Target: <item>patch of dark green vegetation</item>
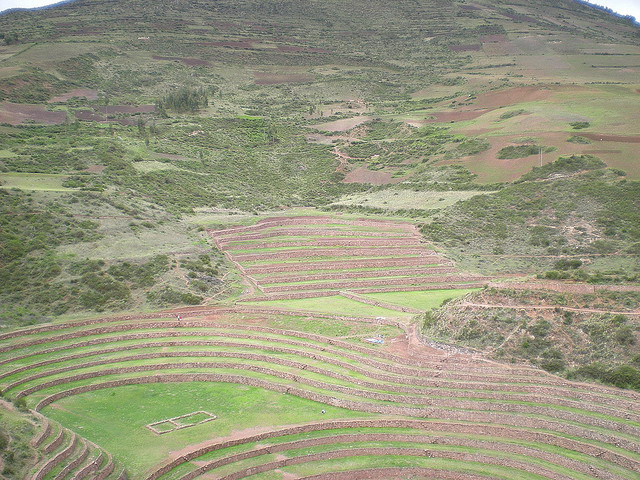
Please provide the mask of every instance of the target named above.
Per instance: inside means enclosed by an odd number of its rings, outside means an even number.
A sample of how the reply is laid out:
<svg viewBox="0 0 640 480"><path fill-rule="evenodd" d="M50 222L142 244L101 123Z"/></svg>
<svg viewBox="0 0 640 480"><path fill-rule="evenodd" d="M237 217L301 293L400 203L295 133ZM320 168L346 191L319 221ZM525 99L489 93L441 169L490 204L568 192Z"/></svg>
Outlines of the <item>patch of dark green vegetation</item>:
<svg viewBox="0 0 640 480"><path fill-rule="evenodd" d="M497 158L502 159L511 159L524 158L529 156L536 155L540 154L540 152L544 153L548 153L554 151L556 147L550 147L537 145L533 144L534 145L526 145L508 146L501 149L496 155Z"/></svg>
<svg viewBox="0 0 640 480"><path fill-rule="evenodd" d="M388 167L404 167L414 175L419 164L428 162L433 157L442 156L446 158L457 158L481 152L490 147L487 141L451 134L448 127L428 125L419 128L411 127L399 122L386 122L379 120L374 120L361 127L367 130L362 140L348 142L341 147L348 156L352 157L349 161L353 163L364 161L370 170L378 170Z"/></svg>
<svg viewBox="0 0 640 480"><path fill-rule="evenodd" d="M640 305L640 292L620 292L601 290L591 294L575 294L489 288L464 298L466 304L496 305L492 308L461 307L458 300L448 302L438 309L426 313L422 320L422 331L428 337L435 340L488 351L495 358L503 361L520 362L525 361L551 372L560 374L572 379L598 381L623 388L640 389L637 379L640 358L635 347L640 339L640 324L636 317L620 314L594 313L593 310L625 310L632 311ZM554 310L527 309L526 305L535 306L545 304L558 305ZM518 304L524 307L511 309L499 305Z"/></svg>
<svg viewBox="0 0 640 480"><path fill-rule="evenodd" d="M506 120L526 113L527 112L523 109L517 109L519 110L514 110L501 114L499 118L501 120Z"/></svg>
<svg viewBox="0 0 640 480"><path fill-rule="evenodd" d="M209 103L209 99L207 91L203 88L193 89L187 87L183 87L175 91L169 93L158 102L158 107L161 112L165 112L168 109L178 113L196 113L202 108L206 108Z"/></svg>
<svg viewBox="0 0 640 480"><path fill-rule="evenodd" d="M580 144L591 144L592 142L587 138L582 136L574 135L570 136L567 140L567 142L571 143Z"/></svg>
<svg viewBox="0 0 640 480"><path fill-rule="evenodd" d="M596 157L591 155L573 155L569 156L561 156L555 161L539 167L534 167L532 171L522 176L519 181L523 181L543 179L556 175L571 175L581 171L602 169L606 167L606 164Z"/></svg>
<svg viewBox="0 0 640 480"><path fill-rule="evenodd" d="M571 129L578 130L588 128L590 127L590 122L584 121L576 121L578 122L574 122L570 123L570 126L573 128Z"/></svg>
<svg viewBox="0 0 640 480"><path fill-rule="evenodd" d="M19 103L43 103L52 96L65 90L70 87L71 83L63 81L53 75L44 72L38 68L30 68L27 72L8 78L0 80L0 101L7 101Z"/></svg>
<svg viewBox="0 0 640 480"><path fill-rule="evenodd" d="M571 370L567 375L568 379L583 381L597 381L621 388L632 389L640 391L640 356L636 355L633 364L625 364L612 367L602 363L594 363Z"/></svg>
<svg viewBox="0 0 640 480"><path fill-rule="evenodd" d="M492 263L493 267L513 268L508 257L512 255L525 255L529 267L551 266L548 255L609 254L631 248L640 241L640 210L637 203L640 193L640 183L621 179L618 174L607 169L596 169L572 177L552 179L546 182L534 182L526 181L506 187L494 194L477 196L446 209L430 223L423 226L422 231L429 240L440 243L463 253L461 260L491 252L497 256ZM576 161L565 159L539 170L530 177L546 176L557 169L584 167L583 160L588 165L601 165L597 159L585 158ZM578 221L583 225L573 228Z"/></svg>

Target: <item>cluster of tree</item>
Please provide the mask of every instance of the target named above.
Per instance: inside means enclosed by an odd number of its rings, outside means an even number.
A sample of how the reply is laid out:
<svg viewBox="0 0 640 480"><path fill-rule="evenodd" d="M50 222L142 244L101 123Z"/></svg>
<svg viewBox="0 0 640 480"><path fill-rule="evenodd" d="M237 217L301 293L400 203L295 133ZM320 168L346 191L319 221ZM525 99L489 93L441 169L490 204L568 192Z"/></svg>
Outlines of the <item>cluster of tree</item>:
<svg viewBox="0 0 640 480"><path fill-rule="evenodd" d="M158 102L158 109L161 113L166 111L168 109L178 113L195 113L201 108L208 106L208 96L206 91L204 88L194 89L187 87L183 87L175 91L169 93Z"/></svg>
<svg viewBox="0 0 640 480"><path fill-rule="evenodd" d="M1 32L0 33L0 39L3 39L6 45L10 45L13 44L18 43L19 39L18 34L14 32L5 33Z"/></svg>

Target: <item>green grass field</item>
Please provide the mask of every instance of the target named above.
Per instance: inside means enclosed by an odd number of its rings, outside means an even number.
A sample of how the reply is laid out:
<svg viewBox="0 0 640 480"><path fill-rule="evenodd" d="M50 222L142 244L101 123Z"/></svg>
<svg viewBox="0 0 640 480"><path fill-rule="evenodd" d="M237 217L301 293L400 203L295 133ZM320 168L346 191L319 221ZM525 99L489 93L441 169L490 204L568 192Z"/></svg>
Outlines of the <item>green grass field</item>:
<svg viewBox="0 0 640 480"><path fill-rule="evenodd" d="M331 296L327 297L322 297L302 299L280 300L274 300L258 302L242 302L249 305L264 306L271 306L279 308L306 311L326 313L339 315L362 316L374 317L379 316L395 317L408 316L400 312L365 304L339 296Z"/></svg>
<svg viewBox="0 0 640 480"><path fill-rule="evenodd" d="M295 424L334 418L364 417L368 415L321 404L311 401L258 388L232 384L193 382L188 383L126 386L82 394L64 399L45 409L43 413L79 433L117 456L127 467L128 471L133 478L140 478L147 469L164 459L173 451L216 437L228 436L233 432L249 429L263 429L277 425ZM144 426L150 423L193 412L203 410L218 416L213 421L161 435L155 434Z"/></svg>
<svg viewBox="0 0 640 480"><path fill-rule="evenodd" d="M450 289L446 290L432 290L405 292L391 292L362 294L366 297L402 306L408 306L422 310L426 310L439 307L443 302L463 296L473 292L478 291L478 289Z"/></svg>
<svg viewBox="0 0 640 480"><path fill-rule="evenodd" d="M74 191L74 188L68 188L63 186L64 181L69 177L65 175L45 174L15 173L0 173L0 188L7 189L15 188L27 191L41 191L64 192Z"/></svg>

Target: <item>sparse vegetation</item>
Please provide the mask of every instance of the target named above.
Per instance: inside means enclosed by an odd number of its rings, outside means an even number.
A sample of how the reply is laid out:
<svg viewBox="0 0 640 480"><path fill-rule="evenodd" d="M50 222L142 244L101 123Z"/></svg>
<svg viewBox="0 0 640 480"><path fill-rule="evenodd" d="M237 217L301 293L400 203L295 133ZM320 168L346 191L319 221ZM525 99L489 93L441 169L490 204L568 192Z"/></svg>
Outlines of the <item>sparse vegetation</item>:
<svg viewBox="0 0 640 480"><path fill-rule="evenodd" d="M640 168L637 161L637 26L579 2L445 2L432 0L289 2L220 0L204 2L114 0L110 2L69 2L50 9L0 14L0 397L0 477L143 479L171 460L174 466L158 480L194 477L354 476L359 477L637 478L638 395L612 388L638 389L640 329L636 312L640 304ZM215 443L223 437L234 437L232 447Z"/></svg>

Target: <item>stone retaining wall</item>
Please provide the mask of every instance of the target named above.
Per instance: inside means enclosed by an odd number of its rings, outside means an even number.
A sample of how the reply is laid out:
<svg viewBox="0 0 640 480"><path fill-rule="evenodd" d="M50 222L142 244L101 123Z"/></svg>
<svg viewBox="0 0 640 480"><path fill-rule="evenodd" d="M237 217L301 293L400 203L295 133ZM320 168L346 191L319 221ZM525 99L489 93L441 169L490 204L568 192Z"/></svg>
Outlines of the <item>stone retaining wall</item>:
<svg viewBox="0 0 640 480"><path fill-rule="evenodd" d="M221 244L225 250L232 252L238 250L252 250L276 248L297 247L381 247L417 246L421 245L419 239L415 237L402 237L398 238L390 237L381 239L367 238L329 238L302 240L267 242L259 242L248 244Z"/></svg>
<svg viewBox="0 0 640 480"><path fill-rule="evenodd" d="M354 290L366 288L382 286L386 287L389 286L401 288L416 286L424 290L429 290L432 286L436 288L440 285L457 285L457 282L478 283L478 276L453 275L445 276L415 277L393 278L383 278L377 279L340 281L321 283L270 286L262 287L265 294L290 291L311 290Z"/></svg>
<svg viewBox="0 0 640 480"><path fill-rule="evenodd" d="M357 470L353 470L325 473L302 477L298 480L394 480L400 478L427 478L431 480L487 480L486 476L482 475L438 469L411 467L391 467L387 468L373 468Z"/></svg>
<svg viewBox="0 0 640 480"><path fill-rule="evenodd" d="M409 378L383 374L325 356L303 351L299 351L284 347L267 346L260 349L304 357L327 363L384 382L408 385L410 386L394 385L387 386L362 380L356 382L359 386L375 389L381 388L399 393L406 393L438 396L441 392L438 388L424 389L425 380L421 378ZM100 360L93 362L86 362L78 367L82 368L134 360L158 358L173 358L185 356L195 357L236 358L266 362L313 372L353 383L352 377L299 362L257 353L202 351L188 351L186 352L155 352L132 355L111 360ZM546 403L551 399L547 396L558 392L545 392L545 388L537 388L532 395L525 393L513 386L506 394L494 390L490 384L475 384L473 390L460 390L455 393L455 398L481 398L508 401L520 401ZM592 410L608 415L625 417L630 420L640 421L640 416L628 413L634 408L632 404L619 406L620 410L616 410L613 405L602 406L603 399L596 403L597 398L588 398L585 400L593 403ZM75 367L71 366L44 372L18 380L6 388L8 390L24 383L46 376L72 371ZM556 404L581 409L585 403L558 398L552 398ZM243 348L255 348L254 344L241 344L221 341L210 343L217 346ZM99 350L91 353L95 355L101 355L134 348L132 345L119 348ZM71 357L60 357L48 362L68 361ZM88 354L73 356L78 359ZM163 344L144 345L150 347ZM483 387L485 392L478 392Z"/></svg>
<svg viewBox="0 0 640 480"><path fill-rule="evenodd" d="M72 461L67 464L56 476L53 480L61 480L67 476L70 472L79 466L84 462L87 457L89 453L89 448L86 442L82 440L83 446L81 451L77 457Z"/></svg>
<svg viewBox="0 0 640 480"><path fill-rule="evenodd" d="M104 452L100 450L98 456L91 462L81 469L74 475L73 480L79 480L84 478L92 472L95 472L102 463L103 462Z"/></svg>
<svg viewBox="0 0 640 480"><path fill-rule="evenodd" d="M437 255L427 255L402 258L374 258L366 259L320 262L322 261L290 263L277 263L253 266L249 265L244 267L247 274L261 274L318 270L338 270L364 268L378 267L423 266L452 266L452 261Z"/></svg>
<svg viewBox="0 0 640 480"><path fill-rule="evenodd" d="M395 384L382 384L364 380L354 380L352 376L341 374L322 368L291 360L255 353L195 351L185 352L156 352L132 355L109 360L100 360L38 373L15 382L8 389L43 377L55 375L82 368L114 364L130 361L153 359L189 357L198 358L224 358L241 359L275 364L303 371L307 371L353 384L358 384L357 389L341 387L340 392L372 399L424 405L434 403L440 407L463 408L471 408L469 402L461 399L489 399L510 402L518 401L544 404L549 403L550 398L542 395L527 395L495 392L488 390L483 392L473 391L458 391L449 398L435 401L423 396L438 396L442 393L437 389L423 389L419 384L418 379L402 378L376 374L354 367L345 362L340 362L339 367L359 373L381 381L395 382ZM291 379L291 375L286 375L267 368L260 369L256 366L247 367L243 364L229 363L186 362L172 365L177 367L181 365L187 368L224 368L245 369L281 378ZM610 406L590 404L589 410L604 415L624 417L630 421L640 422L640 414L634 414L624 409L620 411ZM585 409L585 403L558 398L553 398L553 404L568 408ZM400 394L422 395L413 397L368 392L358 393L360 388L365 388L389 391ZM328 390L332 389L330 384L319 382L311 385ZM281 353L292 354L297 353L289 349L276 349ZM513 411L509 407L495 410ZM166 367L160 363L159 369ZM305 380L301 383L309 383Z"/></svg>
<svg viewBox="0 0 640 480"><path fill-rule="evenodd" d="M48 460L38 471L34 476L32 480L41 480L52 470L59 464L71 455L75 449L78 440L76 435L72 434L71 440L68 446L56 455ZM45 453L51 453L50 451Z"/></svg>
<svg viewBox="0 0 640 480"><path fill-rule="evenodd" d="M342 230L327 228L290 228L284 227L280 229L272 231L260 231L249 233L250 232L233 235L221 235L215 230L206 230L209 235L216 238L220 244L225 245L234 242L243 242L255 240L265 240L276 237L290 236L301 237L357 238L361 237L386 239L393 238L407 238L407 232L373 231L356 231ZM420 239L422 235L416 235L415 238Z"/></svg>
<svg viewBox="0 0 640 480"><path fill-rule="evenodd" d="M546 452L530 447L513 444L504 444L493 441L482 441L470 439L445 437L434 435L401 434L379 433L360 433L358 434L344 434L299 440L260 447L244 452L208 462L196 469L180 477L179 480L192 480L214 469L251 458L299 449L306 449L318 446L341 444L353 444L359 442L400 442L412 444L432 444L469 447L474 450L484 449L535 458L568 469L588 475L594 475L600 478L606 478L620 480L625 480L602 469L556 454ZM425 456L446 458L454 452L438 450L439 454L425 448L397 447L382 447L383 448L393 448L403 452L411 452L422 451ZM355 450L362 450L379 447L360 447Z"/></svg>
<svg viewBox="0 0 640 480"><path fill-rule="evenodd" d="M613 463L617 464L633 471L640 466L639 462L602 447L593 445L550 433L519 429L501 425L482 425L464 424L435 421L392 419L362 419L360 420L338 420L295 426L252 435L242 438L215 440L206 445L197 447L177 458L173 459L158 467L148 476L146 480L155 480L168 472L182 463L193 460L207 453L247 443L253 443L284 436L341 429L388 428L402 428L428 431L430 435L434 435L438 432L443 432L498 437L552 445L561 448L572 450Z"/></svg>
<svg viewBox="0 0 640 480"><path fill-rule="evenodd" d="M450 267L423 267L419 268L393 269L382 270L346 272L327 271L327 273L302 275L295 274L275 275L260 280L261 283L269 284L280 283L292 283L306 281L371 277L410 276L414 277L448 273L454 273L457 269Z"/></svg>
<svg viewBox="0 0 640 480"><path fill-rule="evenodd" d="M233 254L232 257L235 262L244 262L266 260L287 260L295 258L332 257L353 256L364 257L407 256L411 255L423 257L434 257L436 253L425 248L409 247L382 247L360 248L349 248L338 247L334 248L298 249L284 250L273 252L268 252L241 254Z"/></svg>
<svg viewBox="0 0 640 480"><path fill-rule="evenodd" d="M336 398L327 394L312 392L288 385L273 383L272 381L238 375L196 373L184 375L176 374L158 374L153 376L124 379L135 382L142 378L149 378L155 381L199 381L226 382L243 384L291 394L296 396L347 409L367 412L408 416L445 418L453 420L462 420L479 415L486 418L499 418L514 417L509 413L523 413L527 415L546 416L553 418L602 428L618 433L640 436L640 427L592 416L584 415L543 406L492 404L461 400L443 400L433 401L429 399L403 396L402 403L418 405L409 407L381 404L375 404L353 400ZM133 366L109 369L98 372L91 372L53 380L20 392L20 397L42 389L75 381L91 379L106 375L147 372L167 369L196 368L201 364L206 368L234 368L243 369L311 386L319 389L381 401L398 401L396 396L384 393L364 391L355 388L333 385L286 372L280 372L260 366L248 365L187 363ZM40 402L35 410L39 410L44 406L52 402L47 399L56 398L56 393ZM640 454L640 444L633 443L627 448ZM90 391L81 389L106 384L93 384L69 390ZM449 408L470 410L449 410ZM487 411L489 405L494 408ZM485 410L474 410L480 407ZM511 421L523 417L518 416Z"/></svg>
<svg viewBox="0 0 640 480"><path fill-rule="evenodd" d="M507 458L497 458L482 454L406 448L388 447L368 447L347 449L318 453L283 459L247 468L220 478L220 480L237 480L261 473L271 471L293 465L360 456L386 457L391 456L408 456L438 458L453 460L460 462L476 462L484 464L501 466L541 476L553 480L574 480L571 476L561 474L541 466Z"/></svg>
<svg viewBox="0 0 640 480"><path fill-rule="evenodd" d="M421 310L410 307L405 307L381 301L355 294L355 293L344 291L340 291L340 295L346 298L363 303L375 306L392 310L417 314L422 313Z"/></svg>

